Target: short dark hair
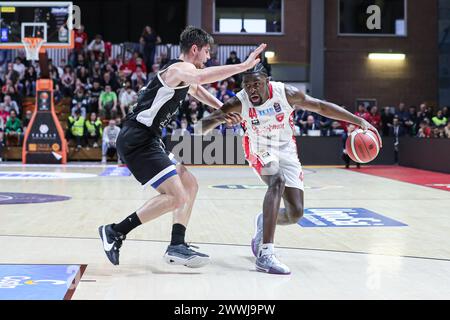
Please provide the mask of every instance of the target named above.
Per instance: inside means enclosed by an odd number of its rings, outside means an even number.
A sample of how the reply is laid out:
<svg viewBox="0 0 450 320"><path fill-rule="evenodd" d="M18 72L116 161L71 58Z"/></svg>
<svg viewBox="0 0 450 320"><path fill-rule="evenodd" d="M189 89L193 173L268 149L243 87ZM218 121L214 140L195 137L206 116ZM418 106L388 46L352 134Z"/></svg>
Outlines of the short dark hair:
<svg viewBox="0 0 450 320"><path fill-rule="evenodd" d="M212 45L214 42L212 36L202 29L191 26L187 26L180 36L180 48L182 53L188 53L192 46L195 45L200 49L207 45Z"/></svg>
<svg viewBox="0 0 450 320"><path fill-rule="evenodd" d="M252 74L256 74L257 73L262 74L267 77L269 76L267 69L266 69L262 63L258 63L256 66L242 73L243 76Z"/></svg>

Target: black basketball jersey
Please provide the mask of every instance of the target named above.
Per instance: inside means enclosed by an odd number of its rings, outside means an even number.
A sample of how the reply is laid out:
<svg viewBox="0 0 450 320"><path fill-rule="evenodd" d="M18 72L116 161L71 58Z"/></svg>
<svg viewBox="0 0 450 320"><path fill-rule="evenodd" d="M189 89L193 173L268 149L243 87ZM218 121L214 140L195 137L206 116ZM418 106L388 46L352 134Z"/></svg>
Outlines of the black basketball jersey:
<svg viewBox="0 0 450 320"><path fill-rule="evenodd" d="M127 120L131 121L135 121L145 126L153 133L158 136L161 136L162 129L168 125L184 101L189 89L189 85L171 88L166 85L160 75L164 73L170 65L184 61L176 59L170 61L165 65L164 69L157 73L157 76L138 92L138 97L136 105L133 108L131 113L127 116Z"/></svg>

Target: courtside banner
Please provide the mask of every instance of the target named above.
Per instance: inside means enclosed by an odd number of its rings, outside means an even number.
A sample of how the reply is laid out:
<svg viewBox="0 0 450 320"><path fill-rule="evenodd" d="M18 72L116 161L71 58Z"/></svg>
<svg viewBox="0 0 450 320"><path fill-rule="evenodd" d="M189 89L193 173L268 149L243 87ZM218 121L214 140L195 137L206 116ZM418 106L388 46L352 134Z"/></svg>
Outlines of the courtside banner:
<svg viewBox="0 0 450 320"><path fill-rule="evenodd" d="M64 158L63 145L65 141L59 124L56 115L53 110L52 101L52 94L51 90L42 90L37 92L37 108L30 123L30 127L26 133L24 148L24 162L29 163L37 163L60 164L64 163Z"/></svg>

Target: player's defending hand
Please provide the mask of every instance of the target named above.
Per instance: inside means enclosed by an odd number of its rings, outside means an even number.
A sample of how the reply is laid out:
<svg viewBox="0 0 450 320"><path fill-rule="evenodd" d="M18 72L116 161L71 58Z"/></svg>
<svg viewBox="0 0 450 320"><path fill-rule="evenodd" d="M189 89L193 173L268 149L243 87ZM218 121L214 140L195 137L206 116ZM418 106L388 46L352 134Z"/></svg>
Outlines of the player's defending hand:
<svg viewBox="0 0 450 320"><path fill-rule="evenodd" d="M375 133L378 137L378 139L380 143L380 148L382 148L382 140L381 136L376 128L367 121L361 118L361 122L360 126L363 131L365 132L368 130L369 130Z"/></svg>
<svg viewBox="0 0 450 320"><path fill-rule="evenodd" d="M251 53L247 59L243 64L245 68L245 70L248 70L252 68L258 64L261 60L262 59L258 58L260 54L264 51L267 46L267 44L263 43Z"/></svg>
<svg viewBox="0 0 450 320"><path fill-rule="evenodd" d="M240 114L235 112L230 112L232 113L228 113L224 114L224 119L227 124L232 125L240 124L242 121L243 120Z"/></svg>

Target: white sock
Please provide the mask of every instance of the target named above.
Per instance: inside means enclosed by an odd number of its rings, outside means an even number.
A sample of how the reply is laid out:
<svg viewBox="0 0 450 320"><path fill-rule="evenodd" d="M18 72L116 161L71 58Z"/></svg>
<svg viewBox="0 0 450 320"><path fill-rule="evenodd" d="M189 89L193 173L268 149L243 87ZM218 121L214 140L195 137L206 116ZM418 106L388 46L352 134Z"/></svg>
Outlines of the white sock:
<svg viewBox="0 0 450 320"><path fill-rule="evenodd" d="M272 243L268 243L266 244L262 244L260 247L259 251L259 255L260 257L266 255L270 255L274 254L274 244Z"/></svg>

